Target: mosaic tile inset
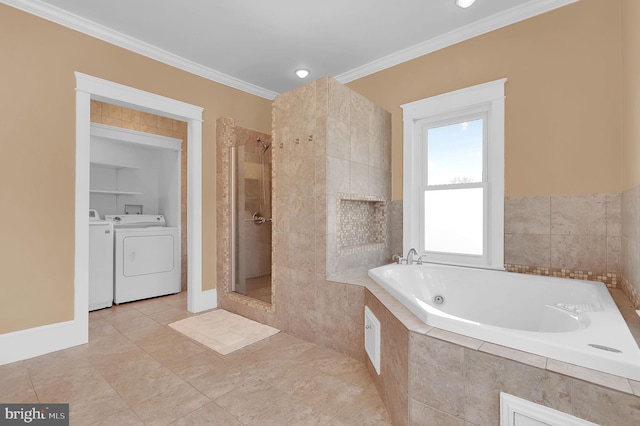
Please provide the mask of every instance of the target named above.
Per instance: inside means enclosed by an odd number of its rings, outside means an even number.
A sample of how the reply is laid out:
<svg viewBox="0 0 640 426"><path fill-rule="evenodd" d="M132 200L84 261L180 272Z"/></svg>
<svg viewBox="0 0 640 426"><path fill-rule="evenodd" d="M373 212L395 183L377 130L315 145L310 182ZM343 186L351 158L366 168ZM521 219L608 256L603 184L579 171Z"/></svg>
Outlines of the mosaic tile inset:
<svg viewBox="0 0 640 426"><path fill-rule="evenodd" d="M607 287L616 288L622 283L622 274L610 272L604 273L596 273L588 271L533 266L509 264L505 263L505 269L509 272L544 276L564 278L603 282Z"/></svg>
<svg viewBox="0 0 640 426"><path fill-rule="evenodd" d="M338 254L345 254L357 253L377 249L386 245L386 201L381 197L367 196L339 193L337 201L338 230Z"/></svg>

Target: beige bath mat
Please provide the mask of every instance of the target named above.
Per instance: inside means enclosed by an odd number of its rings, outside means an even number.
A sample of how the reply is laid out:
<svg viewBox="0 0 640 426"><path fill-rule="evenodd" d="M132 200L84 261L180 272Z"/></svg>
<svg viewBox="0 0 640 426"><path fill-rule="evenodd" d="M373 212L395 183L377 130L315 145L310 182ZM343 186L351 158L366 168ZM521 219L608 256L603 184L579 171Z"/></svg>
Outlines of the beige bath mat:
<svg viewBox="0 0 640 426"><path fill-rule="evenodd" d="M169 326L181 333L224 355L278 333L279 330L232 313L227 311L218 309L207 313L191 317L171 323Z"/></svg>

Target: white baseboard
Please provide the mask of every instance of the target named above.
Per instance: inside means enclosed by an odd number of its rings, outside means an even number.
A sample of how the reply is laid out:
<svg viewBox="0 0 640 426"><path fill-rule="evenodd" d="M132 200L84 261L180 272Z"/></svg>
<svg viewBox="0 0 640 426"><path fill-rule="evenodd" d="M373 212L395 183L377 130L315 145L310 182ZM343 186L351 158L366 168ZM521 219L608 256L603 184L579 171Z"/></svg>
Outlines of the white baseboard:
<svg viewBox="0 0 640 426"><path fill-rule="evenodd" d="M64 322L46 325L4 334L0 334L0 365L2 365L39 356L48 353L83 344L88 343L88 330L87 323L82 321L73 320Z"/></svg>
<svg viewBox="0 0 640 426"><path fill-rule="evenodd" d="M9 333L0 334L0 365L7 364L31 358L75 346L88 343L88 313L74 320L41 326ZM202 291L194 300L194 305L190 312L199 312L217 308L217 289Z"/></svg>
<svg viewBox="0 0 640 426"><path fill-rule="evenodd" d="M213 289L209 290L202 291L198 297L195 297L193 301L193 306L189 307L189 312L195 313L217 308L217 289Z"/></svg>

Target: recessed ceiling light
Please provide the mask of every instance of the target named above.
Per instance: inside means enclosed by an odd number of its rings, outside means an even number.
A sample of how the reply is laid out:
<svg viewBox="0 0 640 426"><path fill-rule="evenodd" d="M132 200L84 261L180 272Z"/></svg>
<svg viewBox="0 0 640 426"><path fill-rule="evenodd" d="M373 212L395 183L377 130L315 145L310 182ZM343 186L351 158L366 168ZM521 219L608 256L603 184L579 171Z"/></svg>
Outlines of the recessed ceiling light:
<svg viewBox="0 0 640 426"><path fill-rule="evenodd" d="M476 0L456 0L456 5L462 8L467 8L471 6L475 1Z"/></svg>
<svg viewBox="0 0 640 426"><path fill-rule="evenodd" d="M305 69L299 69L295 71L296 76L297 76L302 79L306 78L310 73L310 71Z"/></svg>

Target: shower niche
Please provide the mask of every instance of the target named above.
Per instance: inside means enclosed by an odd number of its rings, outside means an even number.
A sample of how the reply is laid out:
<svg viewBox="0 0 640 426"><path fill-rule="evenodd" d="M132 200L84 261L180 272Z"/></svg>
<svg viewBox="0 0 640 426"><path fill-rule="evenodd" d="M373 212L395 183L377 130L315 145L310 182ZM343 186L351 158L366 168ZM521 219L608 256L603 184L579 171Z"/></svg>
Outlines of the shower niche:
<svg viewBox="0 0 640 426"><path fill-rule="evenodd" d="M373 196L361 196L349 194L339 193L337 199L337 248L338 254L348 254L357 253L384 248L386 243L386 203L384 198Z"/></svg>

